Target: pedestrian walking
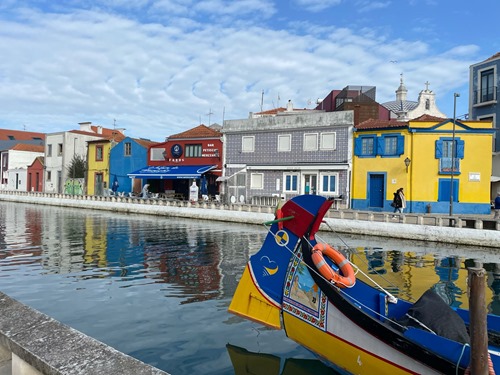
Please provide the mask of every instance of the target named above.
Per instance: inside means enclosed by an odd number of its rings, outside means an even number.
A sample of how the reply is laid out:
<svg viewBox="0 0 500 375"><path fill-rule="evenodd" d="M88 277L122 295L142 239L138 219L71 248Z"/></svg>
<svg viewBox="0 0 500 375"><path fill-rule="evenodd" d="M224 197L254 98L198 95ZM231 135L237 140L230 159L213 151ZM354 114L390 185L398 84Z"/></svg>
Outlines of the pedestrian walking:
<svg viewBox="0 0 500 375"><path fill-rule="evenodd" d="M500 190L499 192L498 190L497 195L494 201L494 208L495 212L494 219L500 219Z"/></svg>
<svg viewBox="0 0 500 375"><path fill-rule="evenodd" d="M403 213L404 208L406 208L406 201L403 189L401 186L394 194L394 198L392 203L391 204L392 207L394 207L394 213ZM393 215L393 219L395 219L398 217L395 215Z"/></svg>

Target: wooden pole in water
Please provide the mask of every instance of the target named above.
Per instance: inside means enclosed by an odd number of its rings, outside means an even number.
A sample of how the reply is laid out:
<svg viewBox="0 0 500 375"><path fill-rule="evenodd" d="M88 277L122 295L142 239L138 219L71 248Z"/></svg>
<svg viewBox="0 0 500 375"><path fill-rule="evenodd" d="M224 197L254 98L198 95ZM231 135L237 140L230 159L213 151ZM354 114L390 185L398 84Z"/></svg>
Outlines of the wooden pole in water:
<svg viewBox="0 0 500 375"><path fill-rule="evenodd" d="M488 375L488 346L487 323L486 325L487 316L485 300L485 277L486 273L483 268L468 268L469 302L470 324L471 355L470 366L471 374L480 375Z"/></svg>

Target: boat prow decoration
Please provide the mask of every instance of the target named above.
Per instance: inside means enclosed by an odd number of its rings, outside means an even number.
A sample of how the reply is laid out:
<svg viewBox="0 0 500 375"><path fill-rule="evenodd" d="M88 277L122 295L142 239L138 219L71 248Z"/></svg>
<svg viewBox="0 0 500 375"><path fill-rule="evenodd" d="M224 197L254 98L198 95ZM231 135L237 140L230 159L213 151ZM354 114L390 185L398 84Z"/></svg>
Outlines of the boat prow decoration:
<svg viewBox="0 0 500 375"><path fill-rule="evenodd" d="M464 374L470 363L471 351L468 332L470 321L469 311L451 307L438 295L430 289L419 300L412 302L396 297L384 289L368 274L357 268L357 272L363 273L363 279L348 280L344 288L328 279L337 277L331 273L317 270L323 261L336 272L351 278L350 267L341 268L345 257L348 262L352 262L352 254L331 260L329 256L313 259L313 249L327 248L317 241L315 236L332 202L315 194L296 197L285 203L276 219L268 223L270 228L261 249L251 257L237 288L229 308L231 312L274 328L284 328L288 337L309 349L325 360L350 373L363 374L385 373L390 374ZM500 317L489 313L487 317L488 337L488 351L493 371L500 375Z"/></svg>
<svg viewBox="0 0 500 375"><path fill-rule="evenodd" d="M308 233L314 233L318 230L324 215L330 207L333 201L317 195L299 196L288 201L280 208L276 219L264 224L270 225L268 233L260 250L251 257L236 290L229 308L230 312L276 329L281 329L281 314L283 291L283 287L287 273L287 268L294 253L299 246L301 238Z"/></svg>

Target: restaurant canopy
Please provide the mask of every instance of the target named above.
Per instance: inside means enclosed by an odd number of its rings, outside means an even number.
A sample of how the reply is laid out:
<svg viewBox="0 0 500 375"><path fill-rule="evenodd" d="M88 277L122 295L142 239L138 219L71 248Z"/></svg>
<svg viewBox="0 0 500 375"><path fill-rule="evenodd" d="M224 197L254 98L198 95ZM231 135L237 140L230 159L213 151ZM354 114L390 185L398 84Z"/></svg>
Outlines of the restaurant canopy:
<svg viewBox="0 0 500 375"><path fill-rule="evenodd" d="M146 166L134 172L127 174L130 178L149 179L198 179L203 174L217 167L216 165L193 165L189 166L186 165L182 166Z"/></svg>

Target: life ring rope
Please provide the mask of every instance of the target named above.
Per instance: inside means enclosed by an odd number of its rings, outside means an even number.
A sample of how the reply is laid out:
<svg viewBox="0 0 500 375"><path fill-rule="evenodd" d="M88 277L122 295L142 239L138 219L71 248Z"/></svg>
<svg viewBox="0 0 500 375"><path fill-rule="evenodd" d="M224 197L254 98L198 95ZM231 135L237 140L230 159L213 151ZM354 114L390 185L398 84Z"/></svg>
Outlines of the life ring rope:
<svg viewBox="0 0 500 375"><path fill-rule="evenodd" d="M341 253L326 243L317 243L312 249L312 260L319 272L324 278L342 288L349 288L353 287L356 281L356 275L350 261ZM333 270L325 260L324 256L328 257L333 262L337 265L342 274Z"/></svg>

